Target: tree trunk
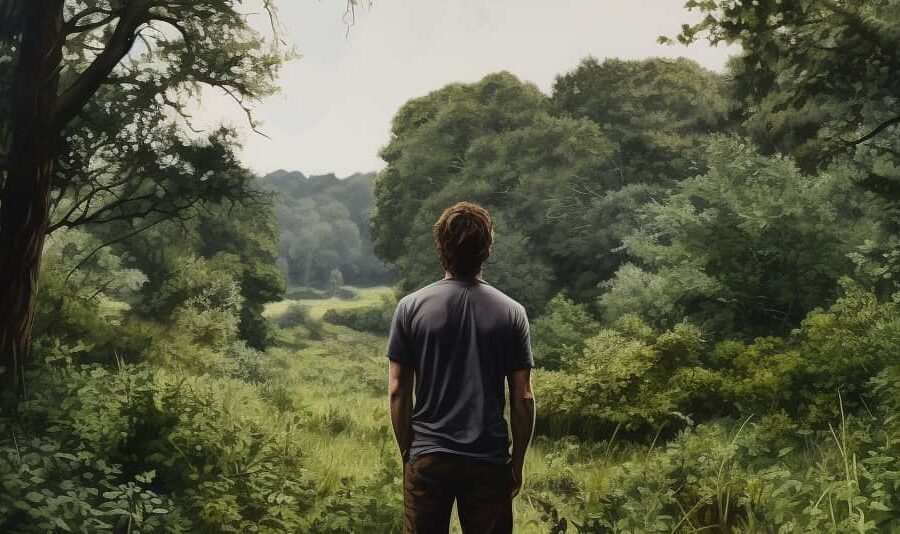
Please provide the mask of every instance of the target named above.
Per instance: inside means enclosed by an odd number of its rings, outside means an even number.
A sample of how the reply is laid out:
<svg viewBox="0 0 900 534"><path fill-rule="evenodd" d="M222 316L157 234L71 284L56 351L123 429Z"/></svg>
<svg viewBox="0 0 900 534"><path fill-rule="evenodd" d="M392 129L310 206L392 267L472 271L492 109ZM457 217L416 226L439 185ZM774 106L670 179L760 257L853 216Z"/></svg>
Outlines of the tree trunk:
<svg viewBox="0 0 900 534"><path fill-rule="evenodd" d="M24 366L30 347L30 338L35 308L42 251L49 221L50 185L56 158L58 132L53 125L53 113L59 83L58 72L62 48L63 0L31 0L26 3L16 78L13 93L13 138L8 170L0 203L0 366L4 371L2 377L2 406L7 409L14 409L19 397L24 393Z"/></svg>

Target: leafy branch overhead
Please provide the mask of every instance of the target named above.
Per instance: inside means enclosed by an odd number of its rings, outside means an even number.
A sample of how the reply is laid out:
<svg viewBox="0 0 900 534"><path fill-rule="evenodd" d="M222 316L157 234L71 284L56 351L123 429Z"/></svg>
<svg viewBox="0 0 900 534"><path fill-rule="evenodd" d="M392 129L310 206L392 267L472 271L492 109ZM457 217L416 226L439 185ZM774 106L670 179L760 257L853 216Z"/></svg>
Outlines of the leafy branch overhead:
<svg viewBox="0 0 900 534"><path fill-rule="evenodd" d="M262 5L270 13L273 36L268 39L250 26L250 15L239 10L241 3L233 1L179 2L136 2L77 2L66 5L65 27L66 42L59 99L54 114L57 124L68 124L54 195L55 207L49 229L139 219L150 223L161 218L186 217L201 201L250 200L257 195L247 189L249 177L232 154L237 134L224 128L202 134L192 126L189 108L202 99L204 88L220 89L246 111L251 127L258 127L250 110L253 103L275 92L278 67L292 55L278 35L276 13L268 2Z"/></svg>
<svg viewBox="0 0 900 534"><path fill-rule="evenodd" d="M875 191L895 198L900 196L900 178L895 170L887 169L900 162L900 146L897 126L900 122L900 104L897 97L900 86L900 22L896 15L900 9L900 2L893 0L873 2L846 2L835 0L772 0L745 2L730 0L691 0L684 5L703 14L702 22L684 26L677 39L685 45L704 39L713 44L738 44L743 51L732 60L737 96L747 104L743 109L748 125L757 132L764 148L795 154L807 171L849 154L865 173L862 183Z"/></svg>
<svg viewBox="0 0 900 534"><path fill-rule="evenodd" d="M234 0L178 1L133 0L129 2L101 0L96 2L68 2L65 7L64 31L66 40L65 60L61 68L60 94L54 114L56 124L63 126L78 115L101 85L118 84L126 93L125 97L142 98L143 103L183 109L186 97L197 97L202 85L218 88L235 99L243 107L273 93L279 65L291 56L276 33L268 40L249 24L250 15L240 10L242 3ZM268 1L261 6L268 10L273 21L273 32L277 32L274 8Z"/></svg>

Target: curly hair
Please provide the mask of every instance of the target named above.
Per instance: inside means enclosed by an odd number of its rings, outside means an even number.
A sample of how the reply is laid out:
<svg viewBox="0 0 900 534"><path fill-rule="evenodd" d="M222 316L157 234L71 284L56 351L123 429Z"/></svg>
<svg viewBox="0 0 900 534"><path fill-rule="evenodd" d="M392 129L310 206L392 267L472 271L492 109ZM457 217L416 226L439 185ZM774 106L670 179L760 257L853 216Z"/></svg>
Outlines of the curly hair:
<svg viewBox="0 0 900 534"><path fill-rule="evenodd" d="M482 264L490 255L493 242L493 223L487 210L476 204L468 202L459 202L445 210L433 227L433 233L441 264L447 272L454 276L475 276L480 272Z"/></svg>

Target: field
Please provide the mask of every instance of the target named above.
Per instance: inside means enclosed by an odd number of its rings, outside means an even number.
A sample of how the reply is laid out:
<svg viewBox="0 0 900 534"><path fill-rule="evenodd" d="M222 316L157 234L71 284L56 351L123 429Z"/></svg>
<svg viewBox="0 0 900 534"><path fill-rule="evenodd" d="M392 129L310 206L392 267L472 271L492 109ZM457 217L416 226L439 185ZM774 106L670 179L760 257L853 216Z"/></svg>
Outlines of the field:
<svg viewBox="0 0 900 534"><path fill-rule="evenodd" d="M285 390L292 392L290 401L295 408L310 413L313 424L304 435L300 449L304 451L305 463L316 475L320 493L328 494L341 490L341 480L353 480L355 486L377 478L387 469L394 474L385 492L399 510L402 497L398 456L390 425L386 394L387 359L383 356L387 338L324 323L320 340L309 340L305 327L301 326L281 331L283 348L271 350L271 354L283 362L286 368L280 379ZM538 439L530 449L526 462L525 486L515 505L518 532L541 534L551 531L551 525L542 519L547 490L554 489L560 492L553 500L565 509L565 494L581 494L602 478L603 462L578 457L574 445ZM314 320L333 307L352 307L370 304L391 291L387 288L360 289L360 299L355 301L319 300L285 301L268 306L265 312L274 318L295 301L309 306Z"/></svg>
<svg viewBox="0 0 900 534"><path fill-rule="evenodd" d="M287 299L266 305L264 315L268 317L276 317L284 312L291 304L300 304L308 307L311 318L319 320L330 309L344 309L361 308L377 304L381 298L392 294L393 289L385 286L367 288L352 288L358 297L354 299L342 299L333 297L325 299Z"/></svg>

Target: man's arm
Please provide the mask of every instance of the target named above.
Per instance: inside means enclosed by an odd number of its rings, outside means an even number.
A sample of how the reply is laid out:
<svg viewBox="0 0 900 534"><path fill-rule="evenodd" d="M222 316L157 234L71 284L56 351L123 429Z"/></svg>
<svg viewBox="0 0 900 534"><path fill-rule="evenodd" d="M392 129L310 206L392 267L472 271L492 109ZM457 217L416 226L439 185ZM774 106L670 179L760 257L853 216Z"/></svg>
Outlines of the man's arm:
<svg viewBox="0 0 900 534"><path fill-rule="evenodd" d="M512 497L516 496L521 489L523 481L523 474L525 455L533 434L536 413L534 395L531 387L530 374L530 368L512 372L508 377L508 382L510 393L510 407L512 438L513 443L512 450L512 466L515 479L512 491Z"/></svg>
<svg viewBox="0 0 900 534"><path fill-rule="evenodd" d="M389 376L389 385L388 389L392 426L403 460L407 459L412 440L411 418L413 405L414 369L394 361L390 361Z"/></svg>

